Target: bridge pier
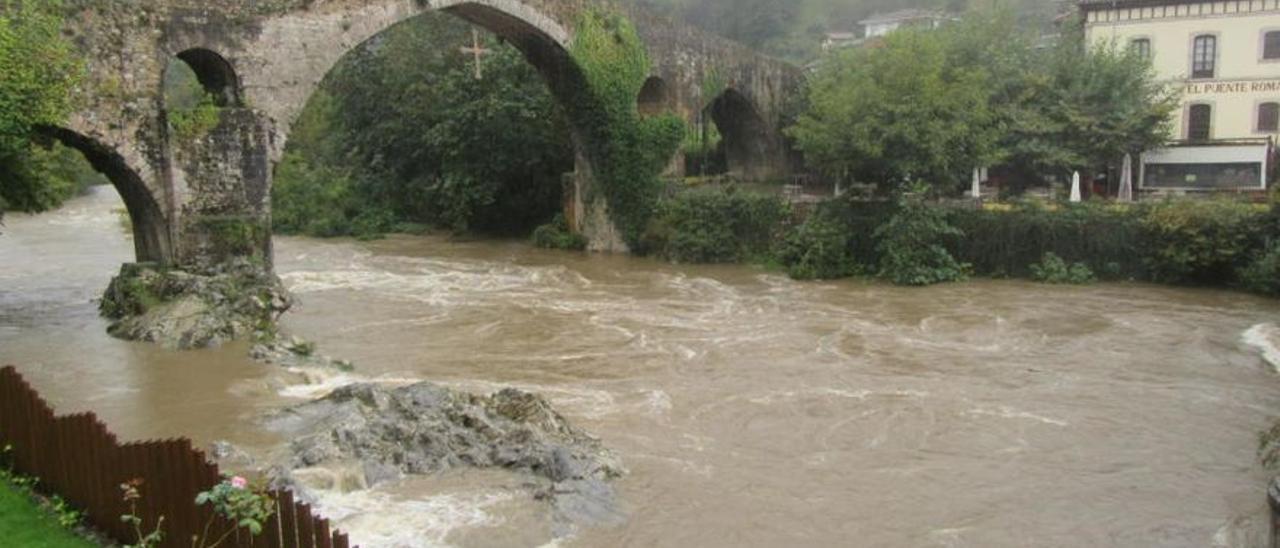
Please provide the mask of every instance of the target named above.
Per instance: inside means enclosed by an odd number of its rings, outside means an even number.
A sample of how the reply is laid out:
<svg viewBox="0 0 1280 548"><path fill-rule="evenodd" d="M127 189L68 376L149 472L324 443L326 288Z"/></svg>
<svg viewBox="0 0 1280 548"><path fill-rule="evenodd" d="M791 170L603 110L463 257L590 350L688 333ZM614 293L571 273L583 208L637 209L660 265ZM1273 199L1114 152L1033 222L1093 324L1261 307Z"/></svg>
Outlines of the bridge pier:
<svg viewBox="0 0 1280 548"><path fill-rule="evenodd" d="M260 261L269 268L272 256L270 207L273 137L273 124L265 115L248 108L224 108L218 110L218 119L214 127L187 129L198 133L170 135L168 140L167 171L169 183L180 199L174 204L172 221L175 235L174 262L181 267L205 270L239 257Z"/></svg>

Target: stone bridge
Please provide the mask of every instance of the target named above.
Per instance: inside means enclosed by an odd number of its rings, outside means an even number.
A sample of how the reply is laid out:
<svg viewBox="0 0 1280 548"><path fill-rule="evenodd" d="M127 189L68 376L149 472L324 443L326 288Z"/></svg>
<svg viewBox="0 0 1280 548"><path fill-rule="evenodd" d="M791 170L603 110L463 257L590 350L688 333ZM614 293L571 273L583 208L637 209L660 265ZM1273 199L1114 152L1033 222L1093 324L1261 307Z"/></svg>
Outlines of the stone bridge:
<svg viewBox="0 0 1280 548"><path fill-rule="evenodd" d="M724 135L730 171L748 180L786 176L793 158L780 134L785 104L804 77L798 69L679 23L597 0L71 0L67 34L87 59L89 76L78 93L79 109L63 127L47 129L54 138L83 152L93 165L108 176L123 197L134 223L137 260L193 267L209 266L234 255L257 255L270 259L270 188L274 167L281 157L291 129L318 84L343 55L388 27L430 10L443 10L491 31L519 49L540 72L557 100L570 102L582 80L569 53L583 9L617 9L632 20L650 59L651 75L636 98L640 114L674 112L691 123L707 112ZM221 108L217 126L198 136L184 138L171 128L163 101L164 71L173 57L186 62ZM573 227L587 235L593 250L626 251L598 194L592 193L591 160L584 151L582 131L573 131L579 159L566 205ZM674 158L670 169L677 172L684 163Z"/></svg>

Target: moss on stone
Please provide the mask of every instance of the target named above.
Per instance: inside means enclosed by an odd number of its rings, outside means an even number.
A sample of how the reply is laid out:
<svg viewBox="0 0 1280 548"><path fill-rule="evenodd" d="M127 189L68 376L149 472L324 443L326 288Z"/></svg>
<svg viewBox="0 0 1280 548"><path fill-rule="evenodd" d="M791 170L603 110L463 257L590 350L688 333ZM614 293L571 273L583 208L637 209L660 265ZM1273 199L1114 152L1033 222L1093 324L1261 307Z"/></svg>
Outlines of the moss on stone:
<svg viewBox="0 0 1280 548"><path fill-rule="evenodd" d="M220 124L222 111L215 103L212 95L206 94L197 105L189 109L173 109L168 112L168 121L174 136L183 141L189 141L201 138L216 128Z"/></svg>
<svg viewBox="0 0 1280 548"><path fill-rule="evenodd" d="M263 244L270 235L265 227L254 218L246 216L204 216L196 223L206 234L208 243L214 256L236 256L252 258L260 258Z"/></svg>
<svg viewBox="0 0 1280 548"><path fill-rule="evenodd" d="M586 133L587 151L595 171L596 181L607 201L611 219L629 246L637 245L661 194L662 185L659 176L684 139L685 123L674 114L640 117L635 100L649 75L650 65L646 51L632 23L621 14L601 8L587 8L580 13L570 54L582 72L586 85L580 101L574 101L575 119Z"/></svg>

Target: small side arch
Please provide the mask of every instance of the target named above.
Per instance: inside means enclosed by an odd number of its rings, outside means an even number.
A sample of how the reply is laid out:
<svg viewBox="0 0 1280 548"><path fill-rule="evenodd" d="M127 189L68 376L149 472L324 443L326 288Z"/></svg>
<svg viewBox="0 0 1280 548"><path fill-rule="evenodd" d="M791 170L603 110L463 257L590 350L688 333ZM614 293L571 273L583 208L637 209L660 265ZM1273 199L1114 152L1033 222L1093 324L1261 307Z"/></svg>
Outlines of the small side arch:
<svg viewBox="0 0 1280 548"><path fill-rule="evenodd" d="M651 116L661 114L670 110L670 89L665 80L658 76L651 76L644 83L637 98L637 107L640 114L646 116Z"/></svg>
<svg viewBox="0 0 1280 548"><path fill-rule="evenodd" d="M237 107L242 106L242 92L239 78L232 64L223 56L211 50L203 48L191 48L178 53L176 57L190 67L204 90L213 98L216 105L220 107Z"/></svg>
<svg viewBox="0 0 1280 548"><path fill-rule="evenodd" d="M769 126L749 99L733 88L728 88L707 107L708 113L721 134L725 160L730 173L744 180L765 180L781 171L776 164L780 155L779 145Z"/></svg>
<svg viewBox="0 0 1280 548"><path fill-rule="evenodd" d="M172 249L168 222L152 193L135 170L131 168L120 154L107 145L68 129L59 127L42 127L42 133L81 153L94 169L106 176L123 199L131 220L137 261L169 264L172 259Z"/></svg>

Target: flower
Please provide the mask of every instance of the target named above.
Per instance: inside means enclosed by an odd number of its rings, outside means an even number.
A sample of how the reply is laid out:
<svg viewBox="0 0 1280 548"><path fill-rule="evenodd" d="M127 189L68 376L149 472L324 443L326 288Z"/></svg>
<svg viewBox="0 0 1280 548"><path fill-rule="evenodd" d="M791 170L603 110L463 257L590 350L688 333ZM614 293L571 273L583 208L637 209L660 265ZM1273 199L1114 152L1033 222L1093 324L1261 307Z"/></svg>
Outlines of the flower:
<svg viewBox="0 0 1280 548"><path fill-rule="evenodd" d="M230 481L231 486L237 489L245 489L248 484L247 480L241 476L233 476Z"/></svg>
<svg viewBox="0 0 1280 548"><path fill-rule="evenodd" d="M141 499L140 488L144 481L140 478L135 478L119 485L125 502L135 501Z"/></svg>

